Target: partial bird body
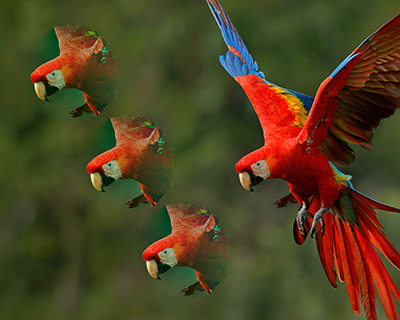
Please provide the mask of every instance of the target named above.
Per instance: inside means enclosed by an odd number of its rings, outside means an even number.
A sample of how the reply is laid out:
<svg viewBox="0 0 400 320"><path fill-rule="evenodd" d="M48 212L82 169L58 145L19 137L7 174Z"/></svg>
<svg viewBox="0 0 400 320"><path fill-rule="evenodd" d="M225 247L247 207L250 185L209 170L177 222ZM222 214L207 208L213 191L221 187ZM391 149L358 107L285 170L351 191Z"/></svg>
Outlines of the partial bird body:
<svg viewBox="0 0 400 320"><path fill-rule="evenodd" d="M59 42L60 52L59 56L37 68L31 75L31 80L34 84L36 93L41 100L48 100L47 97L64 88L77 88L83 92L86 103L80 107L71 112L74 117L79 116L84 112L92 112L97 115L107 106L112 99L116 83L116 79L118 75L117 62L109 46L99 34L88 28L80 26L69 25L54 27Z"/></svg>
<svg viewBox="0 0 400 320"><path fill-rule="evenodd" d="M98 191L105 191L102 188L119 179L133 179L139 182L142 194L127 203L130 208L135 207L142 203L149 203L154 206L162 198L164 194L169 188L169 184L173 173L174 163L174 154L165 136L155 124L148 120L143 118L127 116L128 117L112 117L111 121L115 130L116 146L94 158L87 166L87 170L91 176L92 183Z"/></svg>
<svg viewBox="0 0 400 320"><path fill-rule="evenodd" d="M164 272L175 266L186 266L194 268L198 281L182 290L186 295L190 295L197 291L205 291L210 294L219 283L225 275L225 271L227 264L227 259L230 250L229 245L229 239L223 231L220 223L218 219L206 209L192 204L175 204L166 206L171 219L172 233L168 236L150 245L143 253L143 258L146 262L147 268L150 274L154 278L159 278L159 274Z"/></svg>

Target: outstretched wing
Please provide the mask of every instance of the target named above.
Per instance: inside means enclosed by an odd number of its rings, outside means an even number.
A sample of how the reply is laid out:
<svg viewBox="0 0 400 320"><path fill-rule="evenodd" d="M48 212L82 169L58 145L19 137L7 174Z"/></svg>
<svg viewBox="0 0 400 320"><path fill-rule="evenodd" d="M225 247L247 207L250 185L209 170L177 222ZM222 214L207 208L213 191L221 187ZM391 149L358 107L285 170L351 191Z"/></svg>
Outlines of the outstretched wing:
<svg viewBox="0 0 400 320"><path fill-rule="evenodd" d="M89 28L83 26L71 25L62 25L54 27L59 43L60 51L60 55L65 54L80 52L81 53L86 52L89 57L92 53L96 54L101 51L108 50L104 44L101 36L95 31Z"/></svg>
<svg viewBox="0 0 400 320"><path fill-rule="evenodd" d="M160 135L158 127L152 122L144 118L129 116L119 116L110 118L115 131L116 143L117 145L126 144L134 145L136 143L141 143L143 140L144 145L153 144L160 139Z"/></svg>
<svg viewBox="0 0 400 320"><path fill-rule="evenodd" d="M229 50L224 56L220 56L220 61L222 65L233 78L241 85L254 107L264 132L264 137L274 128L284 126L298 126L302 127L305 123L307 116L307 107L312 104L313 99L303 94L281 88L265 80L264 74L258 70L257 64L254 60L244 44L242 39L226 13L217 0L206 0L220 29L225 42Z"/></svg>
<svg viewBox="0 0 400 320"><path fill-rule="evenodd" d="M216 224L214 216L207 209L193 204L181 203L166 205L168 212L171 221L172 233L181 232L197 234L194 230L198 231L199 235L204 233L208 227L209 228L213 229Z"/></svg>
<svg viewBox="0 0 400 320"><path fill-rule="evenodd" d="M372 142L373 136L372 129L377 127L381 119L391 116L400 105L400 15L397 15L369 37L345 59L325 81L320 85L313 105L304 127L299 136L299 143L306 143L310 146L318 146L325 151L327 145L335 143L345 148L331 149L327 154L334 163L337 158L346 159L343 164L347 164L353 160L352 151L346 144L351 143L360 145L370 151L373 147Z"/></svg>

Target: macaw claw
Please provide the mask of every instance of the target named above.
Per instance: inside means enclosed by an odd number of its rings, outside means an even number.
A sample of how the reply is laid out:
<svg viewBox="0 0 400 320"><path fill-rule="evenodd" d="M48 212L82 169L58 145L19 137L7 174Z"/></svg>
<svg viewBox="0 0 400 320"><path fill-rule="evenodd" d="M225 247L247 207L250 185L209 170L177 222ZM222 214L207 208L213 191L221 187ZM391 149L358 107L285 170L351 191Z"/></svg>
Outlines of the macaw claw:
<svg viewBox="0 0 400 320"><path fill-rule="evenodd" d="M139 204L142 203L149 203L148 201L143 194L142 194L137 197L127 202L126 201L126 206L127 204L129 208L133 208L138 207Z"/></svg>
<svg viewBox="0 0 400 320"><path fill-rule="evenodd" d="M298 212L297 215L296 220L298 228L301 234L305 234L306 231L304 226L306 225L307 229L311 228L310 227L307 217L309 217L313 218L312 214L307 210L308 208L308 206L303 202L302 206Z"/></svg>
<svg viewBox="0 0 400 320"><path fill-rule="evenodd" d="M329 211L328 209L323 206L314 214L313 220L310 232L312 238L314 238L314 234L316 233L316 227L318 223L319 221L321 225L321 227L320 225L321 237L324 235L325 231L325 225L323 217L323 215Z"/></svg>
<svg viewBox="0 0 400 320"><path fill-rule="evenodd" d="M70 112L70 113L72 116L74 118L82 116L83 113L90 113L92 112L87 103L86 103L81 106L71 111Z"/></svg>
<svg viewBox="0 0 400 320"><path fill-rule="evenodd" d="M185 296L194 294L195 291L204 291L204 289L198 281L191 285L181 290L181 292L183 292Z"/></svg>

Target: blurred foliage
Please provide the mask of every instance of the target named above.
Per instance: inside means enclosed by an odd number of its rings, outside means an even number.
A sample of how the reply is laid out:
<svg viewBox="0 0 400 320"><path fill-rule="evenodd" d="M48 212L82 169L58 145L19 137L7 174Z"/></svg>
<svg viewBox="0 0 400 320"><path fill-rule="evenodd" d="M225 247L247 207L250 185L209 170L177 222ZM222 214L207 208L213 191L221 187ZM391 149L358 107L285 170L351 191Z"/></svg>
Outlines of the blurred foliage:
<svg viewBox="0 0 400 320"><path fill-rule="evenodd" d="M1 166L0 227L0 319L291 319L362 319L352 314L344 284L337 290L331 289L322 268L312 239L299 248L292 239L292 225L298 206L276 209L272 202L288 191L283 181L270 181L258 186L255 193L245 193L237 180L233 165L244 155L262 145L262 133L253 109L240 88L219 65L217 56L227 51L205 0L46 1L42 0L18 1L3 0L0 4L2 97L0 124ZM371 1L341 0L300 1L294 0L230 0L222 3L269 81L312 95L322 80L366 37L399 11L398 0ZM113 133L108 117L122 114L148 117L164 130L176 152L177 163L171 189L159 206L128 209L123 203L139 192L137 182L119 181L108 188L105 194L97 192L92 188L85 166L93 157L113 146ZM194 282L195 275L190 268L177 268L165 274L162 281L154 281L148 275L140 254L147 246L170 233L169 219L163 205L175 202L191 202L208 208L220 218L232 241L232 255L227 276L214 293L184 297L178 290ZM51 26L72 23L92 27L109 41L120 63L120 79L114 102L98 117L88 115L72 120L67 113L83 103L83 95L77 90L62 90L44 104L35 95L28 76L39 65L58 55L57 42ZM353 183L361 192L400 208L400 147L400 116L396 115L376 129L375 152L366 152L357 147L357 161L344 171L354 176ZM400 249L400 216L385 213L381 220L396 247ZM396 284L400 284L400 273L388 266Z"/></svg>

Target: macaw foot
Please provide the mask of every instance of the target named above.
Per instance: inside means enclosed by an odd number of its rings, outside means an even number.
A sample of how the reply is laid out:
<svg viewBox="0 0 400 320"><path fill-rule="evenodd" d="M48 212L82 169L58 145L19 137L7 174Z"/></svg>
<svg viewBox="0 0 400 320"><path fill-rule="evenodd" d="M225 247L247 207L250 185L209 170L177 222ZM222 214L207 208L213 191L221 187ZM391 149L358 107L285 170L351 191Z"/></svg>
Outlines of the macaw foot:
<svg viewBox="0 0 400 320"><path fill-rule="evenodd" d="M306 225L308 229L310 228L307 217L308 218L309 217L313 218L312 214L307 210L308 208L308 206L303 202L302 206L298 212L297 215L296 220L298 228L301 234L304 234L305 232L305 228L304 226Z"/></svg>
<svg viewBox="0 0 400 320"><path fill-rule="evenodd" d="M280 199L275 201L274 203L278 208L285 207L289 202L294 203L298 203L290 192L289 194Z"/></svg>
<svg viewBox="0 0 400 320"><path fill-rule="evenodd" d="M181 290L181 292L183 292L185 296L194 294L195 291L204 291L204 289L198 281L191 285Z"/></svg>
<svg viewBox="0 0 400 320"><path fill-rule="evenodd" d="M82 116L83 113L91 113L92 111L88 105L87 103L86 103L82 105L82 106L75 109L71 111L70 112L70 113L72 116L74 118ZM97 113L100 114L100 112Z"/></svg>
<svg viewBox="0 0 400 320"><path fill-rule="evenodd" d="M314 215L312 224L310 232L312 238L313 238L315 233L316 233L316 227L319 221L321 224L321 236L323 236L325 231L325 225L324 221L323 216L325 213L329 212L329 209L328 209L323 206L314 214Z"/></svg>
<svg viewBox="0 0 400 320"><path fill-rule="evenodd" d="M127 202L126 201L126 206L127 204L129 208L133 208L138 207L139 204L142 203L149 203L148 201L143 194L142 194L137 197Z"/></svg>

